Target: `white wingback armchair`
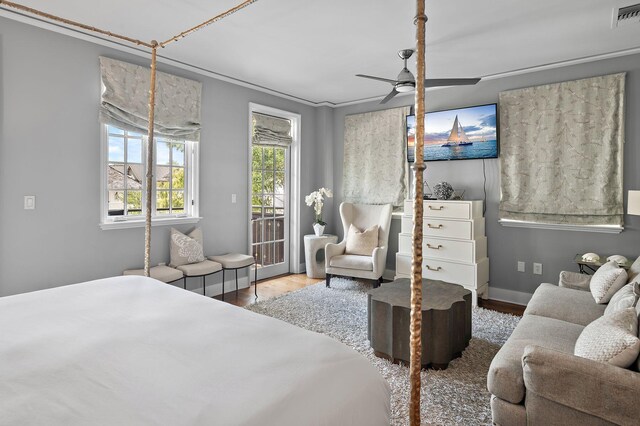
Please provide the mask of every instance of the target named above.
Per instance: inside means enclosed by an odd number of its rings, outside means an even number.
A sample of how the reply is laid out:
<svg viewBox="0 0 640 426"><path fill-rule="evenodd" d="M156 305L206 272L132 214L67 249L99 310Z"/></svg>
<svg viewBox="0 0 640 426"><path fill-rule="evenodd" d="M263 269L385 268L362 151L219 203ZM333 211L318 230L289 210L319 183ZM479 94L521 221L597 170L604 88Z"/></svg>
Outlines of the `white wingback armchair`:
<svg viewBox="0 0 640 426"><path fill-rule="evenodd" d="M345 276L376 280L375 287L379 286L382 281L382 276L385 270L392 210L392 204L376 205L344 203L340 204L340 212L344 233L344 239L339 244L327 244L325 251L326 286L330 287L331 275ZM349 229L351 224L363 231L374 225L379 226L377 247L373 251L371 256L364 256L345 253Z"/></svg>

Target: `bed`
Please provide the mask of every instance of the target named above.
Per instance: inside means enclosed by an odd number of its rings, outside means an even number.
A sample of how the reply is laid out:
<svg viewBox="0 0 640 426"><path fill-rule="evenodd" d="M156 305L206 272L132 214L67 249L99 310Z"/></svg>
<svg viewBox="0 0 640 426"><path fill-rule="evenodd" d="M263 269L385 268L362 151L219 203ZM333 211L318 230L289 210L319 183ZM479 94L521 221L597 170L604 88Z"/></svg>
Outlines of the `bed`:
<svg viewBox="0 0 640 426"><path fill-rule="evenodd" d="M0 298L0 424L23 425L37 424L58 425L98 424L143 425L388 425L390 413L389 386L370 362L350 348L328 337L144 277L129 276L111 278Z"/></svg>

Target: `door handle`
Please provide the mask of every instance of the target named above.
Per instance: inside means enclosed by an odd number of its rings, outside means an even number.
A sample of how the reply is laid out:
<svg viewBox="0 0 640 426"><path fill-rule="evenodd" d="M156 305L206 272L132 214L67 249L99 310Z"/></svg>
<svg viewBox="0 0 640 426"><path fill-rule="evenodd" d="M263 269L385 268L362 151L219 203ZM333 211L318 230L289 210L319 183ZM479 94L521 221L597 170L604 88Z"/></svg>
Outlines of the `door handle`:
<svg viewBox="0 0 640 426"><path fill-rule="evenodd" d="M432 246L431 244L427 243L427 247L431 249L438 250L443 247L443 246L439 244L436 246Z"/></svg>
<svg viewBox="0 0 640 426"><path fill-rule="evenodd" d="M436 271L436 272L441 270L442 269L439 265L437 268L434 268L430 267L427 263L426 268L431 271Z"/></svg>
<svg viewBox="0 0 640 426"><path fill-rule="evenodd" d="M429 223L427 224L428 228L435 229L440 229L444 226L442 224L438 224L437 226L435 226Z"/></svg>
<svg viewBox="0 0 640 426"><path fill-rule="evenodd" d="M442 205L437 208L433 207L435 206L429 205L428 204L428 209L431 210L441 210L445 207L443 206Z"/></svg>

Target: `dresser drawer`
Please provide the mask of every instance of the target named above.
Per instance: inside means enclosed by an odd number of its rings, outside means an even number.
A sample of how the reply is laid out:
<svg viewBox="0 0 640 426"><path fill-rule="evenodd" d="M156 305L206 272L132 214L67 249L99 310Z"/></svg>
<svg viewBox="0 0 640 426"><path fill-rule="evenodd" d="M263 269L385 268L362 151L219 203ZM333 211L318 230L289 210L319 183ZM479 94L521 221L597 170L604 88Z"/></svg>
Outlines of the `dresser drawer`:
<svg viewBox="0 0 640 426"><path fill-rule="evenodd" d="M462 285L466 287L475 289L487 283L489 275L489 262L488 258L481 259L478 263L466 264L425 257L422 265L423 269L422 274L424 278L443 281ZM399 276L406 276L411 274L411 254L398 253L396 256L396 274Z"/></svg>
<svg viewBox="0 0 640 426"><path fill-rule="evenodd" d="M482 201L469 201L463 200L449 201L425 200L423 203L423 217L431 217L457 219L464 219L468 220L482 217ZM404 214L408 216L413 216L413 200L405 200L404 205Z"/></svg>
<svg viewBox="0 0 640 426"><path fill-rule="evenodd" d="M463 220L450 220L434 218L424 218L423 225L423 236L436 237L470 240L477 239L484 236L484 218L476 219L467 221ZM406 233L411 234L413 229L413 221L411 216L403 216L401 222L401 233Z"/></svg>
<svg viewBox="0 0 640 426"><path fill-rule="evenodd" d="M482 237L475 241L471 240L467 241L456 240L423 236L423 255L430 257L463 262L472 263L485 257L487 252L486 245L486 237ZM399 237L398 251L402 253L412 253L412 235L401 233Z"/></svg>
<svg viewBox="0 0 640 426"><path fill-rule="evenodd" d="M455 220L450 220L434 218L425 218L423 224L423 235L430 237L437 237L461 239L467 240L474 239L484 236L484 219L477 219L473 221Z"/></svg>
<svg viewBox="0 0 640 426"><path fill-rule="evenodd" d="M469 203L458 203L454 202L440 203L433 201L425 201L423 213L424 217L450 218L455 219L471 219L471 207Z"/></svg>
<svg viewBox="0 0 640 426"><path fill-rule="evenodd" d="M476 268L474 264L468 264L454 263L442 260L424 257L423 262L423 277L428 279L439 280L451 283L463 285L468 287L475 286L476 280Z"/></svg>

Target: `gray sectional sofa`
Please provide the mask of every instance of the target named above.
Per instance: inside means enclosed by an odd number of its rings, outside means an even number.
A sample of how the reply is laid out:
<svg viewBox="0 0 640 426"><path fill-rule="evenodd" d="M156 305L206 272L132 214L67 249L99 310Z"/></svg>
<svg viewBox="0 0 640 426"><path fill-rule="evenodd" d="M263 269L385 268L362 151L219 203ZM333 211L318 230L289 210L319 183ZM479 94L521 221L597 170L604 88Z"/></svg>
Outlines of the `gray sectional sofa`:
<svg viewBox="0 0 640 426"><path fill-rule="evenodd" d="M640 425L640 359L627 369L573 355L575 343L586 325L603 316L606 305L596 303L589 290L589 276L575 273L562 272L559 286L551 284L541 284L535 292L514 332L492 361L488 375L487 385L490 392L493 423L501 426L524 425ZM629 282L640 280L640 257L629 270ZM640 301L635 308L640 317Z"/></svg>

